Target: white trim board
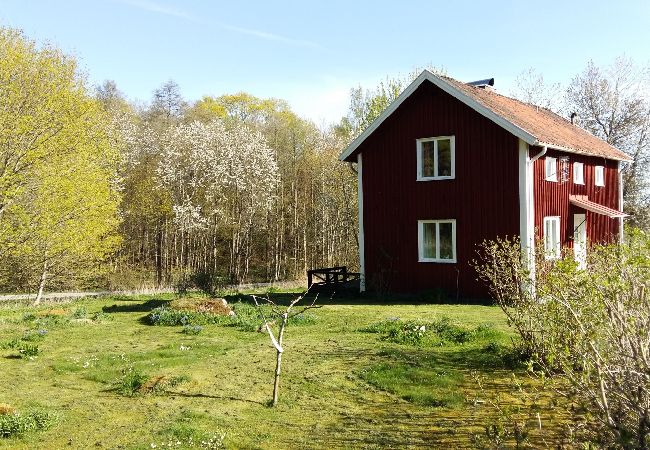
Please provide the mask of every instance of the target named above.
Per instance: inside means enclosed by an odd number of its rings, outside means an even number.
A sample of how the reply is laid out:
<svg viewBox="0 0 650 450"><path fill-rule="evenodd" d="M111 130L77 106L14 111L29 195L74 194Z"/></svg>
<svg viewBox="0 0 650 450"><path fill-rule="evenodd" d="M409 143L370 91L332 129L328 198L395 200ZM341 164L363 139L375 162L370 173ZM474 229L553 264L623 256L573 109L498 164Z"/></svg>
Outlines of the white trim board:
<svg viewBox="0 0 650 450"><path fill-rule="evenodd" d="M363 168L362 159L362 155L360 152L357 157L358 193L358 224L359 228L358 239L359 251L360 273L360 292L364 292L366 290L365 269L365 238L364 233L363 210L363 181L362 174Z"/></svg>
<svg viewBox="0 0 650 450"><path fill-rule="evenodd" d="M526 130L511 122L493 111L431 72L427 70L424 70L356 139L340 154L339 160L344 161L410 96L424 81L429 81L436 86L460 101L530 145L537 146L544 146L558 150L578 154L587 154L587 153L549 143L543 142ZM606 159L617 159L610 157Z"/></svg>
<svg viewBox="0 0 650 450"><path fill-rule="evenodd" d="M427 70L423 71L383 112L374 120L372 124L355 139L339 157L340 160L344 160L350 156L365 140L369 136L425 81L429 81L444 91L451 95L521 139L531 145L539 145L538 139L530 133L505 119L457 89L442 79Z"/></svg>

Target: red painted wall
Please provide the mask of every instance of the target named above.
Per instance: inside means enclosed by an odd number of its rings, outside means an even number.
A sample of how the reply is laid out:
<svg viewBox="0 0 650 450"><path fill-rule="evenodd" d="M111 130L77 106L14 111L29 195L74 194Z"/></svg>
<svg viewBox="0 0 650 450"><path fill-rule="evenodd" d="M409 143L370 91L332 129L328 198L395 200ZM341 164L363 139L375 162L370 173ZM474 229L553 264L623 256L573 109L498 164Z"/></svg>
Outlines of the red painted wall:
<svg viewBox="0 0 650 450"><path fill-rule="evenodd" d="M363 198L366 287L401 292L416 292L443 288L450 297L487 297L487 291L468 263L476 257L476 245L486 239L519 234L518 145L517 138L429 82L424 82L359 148L363 158ZM457 233L457 263L418 263L418 219L456 219ZM455 180L417 181L416 138L455 135Z"/></svg>
<svg viewBox="0 0 650 450"><path fill-rule="evenodd" d="M573 247L573 214L587 214L587 236L590 243L602 243L611 242L617 239L619 232L619 219L613 219L581 209L569 203L569 195L587 195L590 201L615 209L619 210L619 187L617 162L602 158L566 153L549 149L545 156L549 156L558 158L565 156L569 158L570 173L568 179L565 183L545 181L545 161L543 156L534 162L533 174L535 213L535 227L539 236L543 236L543 217L548 216L560 216L560 226L563 231L561 238L563 247ZM574 184L573 179L573 162L582 162L584 166L584 185ZM604 166L605 187L595 186L594 167L598 165ZM531 157L540 152L542 148L532 147L529 152Z"/></svg>

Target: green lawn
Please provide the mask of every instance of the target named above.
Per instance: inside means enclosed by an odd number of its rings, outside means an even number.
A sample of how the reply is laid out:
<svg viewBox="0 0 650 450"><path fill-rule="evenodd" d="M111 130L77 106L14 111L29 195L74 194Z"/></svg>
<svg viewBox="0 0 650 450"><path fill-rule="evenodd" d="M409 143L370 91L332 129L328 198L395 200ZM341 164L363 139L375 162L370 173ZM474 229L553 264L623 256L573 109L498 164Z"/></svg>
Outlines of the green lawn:
<svg viewBox="0 0 650 450"><path fill-rule="evenodd" d="M198 335L184 334L181 326L151 326L143 320L150 310L172 299L173 295L93 299L36 308L16 305L0 305L0 403L24 413L43 410L57 415L52 428L0 439L2 448L168 448L216 448L220 442L227 448L475 448L473 435L483 435L485 426L495 423L496 411L488 401L499 394L504 402L513 402L510 378L513 369L503 358L512 336L500 310L494 306L377 304L359 299L335 303L323 299L324 308L312 311L317 321L288 327L286 336L279 406L271 408L266 405L271 397L275 355L268 336L233 324L205 325ZM541 413L543 431L531 426L530 442L537 447L552 442L557 427L544 408ZM124 394L124 385L135 376L145 376L154 387L149 393ZM475 376L485 379L486 392L477 388ZM39 347L36 357L28 358L29 348ZM425 331L409 329L426 323Z"/></svg>

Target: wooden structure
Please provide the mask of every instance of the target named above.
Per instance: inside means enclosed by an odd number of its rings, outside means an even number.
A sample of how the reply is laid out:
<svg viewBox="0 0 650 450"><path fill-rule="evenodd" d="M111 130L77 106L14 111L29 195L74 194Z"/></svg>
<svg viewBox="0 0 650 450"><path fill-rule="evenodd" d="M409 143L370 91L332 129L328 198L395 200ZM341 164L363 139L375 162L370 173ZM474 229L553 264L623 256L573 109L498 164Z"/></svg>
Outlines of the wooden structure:
<svg viewBox="0 0 650 450"><path fill-rule="evenodd" d="M575 253L582 255L587 242L606 242L615 240L622 230L621 162L630 160L627 155L550 111L497 94L491 86L492 82L467 84L425 71L339 156L342 161L356 163L359 194L360 289L379 289L383 291L410 292L443 289L454 297L486 297L488 293L469 263L476 258L477 243L500 237L520 235L523 247L532 248L536 232L552 253L583 238Z"/></svg>
<svg viewBox="0 0 650 450"><path fill-rule="evenodd" d="M358 289L358 282L360 278L360 273L353 272L349 272L345 266L326 268L307 270L308 288L312 291L327 291L346 290L355 285Z"/></svg>

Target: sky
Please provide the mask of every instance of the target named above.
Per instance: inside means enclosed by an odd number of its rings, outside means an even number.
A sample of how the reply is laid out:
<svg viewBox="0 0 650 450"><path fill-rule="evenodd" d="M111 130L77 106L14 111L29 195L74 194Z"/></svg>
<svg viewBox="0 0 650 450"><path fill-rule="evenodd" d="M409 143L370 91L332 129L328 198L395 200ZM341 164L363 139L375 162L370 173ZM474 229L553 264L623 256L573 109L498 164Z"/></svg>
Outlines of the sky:
<svg viewBox="0 0 650 450"><path fill-rule="evenodd" d="M170 79L178 83L186 100L195 101L206 95L219 96L243 91L262 98L284 98L296 113L323 126L337 121L347 112L351 87L372 88L388 77L403 76L422 66L442 67L448 75L465 82L494 76L496 91L507 94L514 88L516 76L533 67L549 82L566 84L592 60L598 65L610 65L617 56L624 55L643 65L650 64L650 0L561 0L527 1L523 0L369 1L339 0L316 1L105 0L0 0L0 26L19 28L31 39L52 44L75 56L92 85L112 79L131 101L148 102L154 90Z"/></svg>

